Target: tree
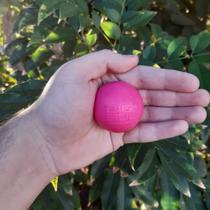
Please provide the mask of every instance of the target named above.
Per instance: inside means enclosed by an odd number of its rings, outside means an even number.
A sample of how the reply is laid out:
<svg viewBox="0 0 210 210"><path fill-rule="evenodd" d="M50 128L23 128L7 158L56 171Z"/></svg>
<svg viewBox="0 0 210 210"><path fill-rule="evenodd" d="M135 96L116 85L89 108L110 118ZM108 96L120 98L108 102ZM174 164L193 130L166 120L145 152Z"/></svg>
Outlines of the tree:
<svg viewBox="0 0 210 210"><path fill-rule="evenodd" d="M13 25L13 39L7 43L0 42L5 45L0 56L0 121L2 122L10 117L19 110L31 104L40 94L46 82L59 66L71 59L102 48L108 48L126 54L130 53L139 55L141 64L167 68L190 72L199 77L202 87L210 91L210 27L209 22L210 2L206 0L109 0L27 0L21 1L5 0L0 3L1 12L12 14L15 21ZM192 126L186 135L165 141L146 144L126 145L117 152L97 161L90 166L59 178L58 191L55 192L50 184L34 203L31 209L36 210L49 209L53 210L74 209L81 209L126 210L138 208L154 209L173 210L184 209L197 210L210 209L210 157L208 145L208 141L210 134L210 115L204 125ZM210 106L208 107L208 114L210 114Z"/></svg>

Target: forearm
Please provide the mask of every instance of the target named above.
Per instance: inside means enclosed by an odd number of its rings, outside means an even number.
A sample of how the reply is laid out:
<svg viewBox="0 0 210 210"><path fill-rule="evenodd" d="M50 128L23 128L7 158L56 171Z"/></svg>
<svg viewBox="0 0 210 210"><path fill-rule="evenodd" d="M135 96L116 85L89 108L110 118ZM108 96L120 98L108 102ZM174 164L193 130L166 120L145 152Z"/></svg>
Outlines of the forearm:
<svg viewBox="0 0 210 210"><path fill-rule="evenodd" d="M46 164L45 158L40 144L40 136L35 127L28 118L29 117L21 114L8 122L0 128L0 196L0 203L1 209L8 210L23 210L28 208L36 197L49 182L53 176L49 168Z"/></svg>

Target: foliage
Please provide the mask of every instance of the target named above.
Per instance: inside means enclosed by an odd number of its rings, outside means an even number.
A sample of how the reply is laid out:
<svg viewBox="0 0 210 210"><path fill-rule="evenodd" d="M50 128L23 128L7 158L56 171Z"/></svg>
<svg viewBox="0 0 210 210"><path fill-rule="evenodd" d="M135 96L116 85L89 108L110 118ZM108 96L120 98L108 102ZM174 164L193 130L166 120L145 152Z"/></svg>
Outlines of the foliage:
<svg viewBox="0 0 210 210"><path fill-rule="evenodd" d="M126 54L131 53L140 55L140 64L147 65L152 65L189 72L198 76L201 81L201 87L210 91L210 28L209 22L210 4L209 0L87 0L26 0L22 1L4 0L0 2L1 13L14 12L18 15L15 19L13 31L13 40L5 45L0 57L0 109L0 121L4 121L16 112L32 103L40 94L46 82L59 66L70 59L104 48L108 48ZM192 126L189 132L183 136L155 143L124 146L117 152L97 161L90 166L59 178L58 192L56 193L50 184L34 203L31 209L36 210L90 209L117 210L126 210L138 208L151 209L176 210L180 209L201 210L210 209L210 154L207 146L210 132L210 106L208 110L209 116L206 122L207 128L202 125Z"/></svg>

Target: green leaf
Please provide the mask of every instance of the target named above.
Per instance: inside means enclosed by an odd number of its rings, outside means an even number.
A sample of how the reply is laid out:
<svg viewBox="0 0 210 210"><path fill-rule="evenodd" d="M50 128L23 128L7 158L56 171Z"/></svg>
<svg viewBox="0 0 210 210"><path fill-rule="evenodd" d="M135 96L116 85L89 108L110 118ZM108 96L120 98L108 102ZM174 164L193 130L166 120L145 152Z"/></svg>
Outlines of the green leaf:
<svg viewBox="0 0 210 210"><path fill-rule="evenodd" d="M57 69L59 69L60 66L64 64L64 61L57 60L53 60L55 61L52 61L50 65L45 68L42 68L42 77L43 75L45 80L49 80L51 76L55 73Z"/></svg>
<svg viewBox="0 0 210 210"><path fill-rule="evenodd" d="M210 76L209 69L208 69L203 66L202 68L201 66L202 78L202 83L203 83L201 87L202 88L203 88L209 91L210 93L210 85L209 80L210 82Z"/></svg>
<svg viewBox="0 0 210 210"><path fill-rule="evenodd" d="M77 33L78 33L83 30L87 27L90 26L91 22L91 18L90 20L89 16L85 15L84 13L80 13L79 15L74 16L69 19L69 21L71 25Z"/></svg>
<svg viewBox="0 0 210 210"><path fill-rule="evenodd" d="M156 47L153 45L148 45L143 52L143 58L147 60L152 61L155 59L156 55Z"/></svg>
<svg viewBox="0 0 210 210"><path fill-rule="evenodd" d="M95 4L95 8L103 14L108 17L110 21L117 23L119 23L120 19L121 19L121 15L120 13L122 9L122 2L118 2L118 0L96 0Z"/></svg>
<svg viewBox="0 0 210 210"><path fill-rule="evenodd" d="M5 53L10 57L14 52L15 51L19 51L19 52L24 50L24 52L28 42L26 38L18 38L14 40L9 43L8 44L5 49Z"/></svg>
<svg viewBox="0 0 210 210"><path fill-rule="evenodd" d="M60 13L60 19L81 15L87 15L88 11L88 9L87 2L84 0L70 0L66 1L63 1L60 5L59 9Z"/></svg>
<svg viewBox="0 0 210 210"><path fill-rule="evenodd" d="M210 44L210 33L206 31L204 31L202 32L197 35L192 36L190 40L190 44L193 54L199 53L206 49Z"/></svg>
<svg viewBox="0 0 210 210"><path fill-rule="evenodd" d="M172 161L169 162L161 152L158 152L162 165L162 167L164 171L169 177L176 188L178 190L184 194L185 195L189 197L191 196L191 195L188 183L186 179L186 178L179 174L179 172L175 170L174 169L172 162Z"/></svg>
<svg viewBox="0 0 210 210"><path fill-rule="evenodd" d="M79 12L78 4L77 6L74 2L75 1L67 1L69 2L64 2L60 5L59 9L60 15L60 19L66 18L68 17L72 17L78 14Z"/></svg>
<svg viewBox="0 0 210 210"><path fill-rule="evenodd" d="M202 180L198 178L194 180L192 180L192 182L193 184L198 187L204 190L206 189L206 188Z"/></svg>
<svg viewBox="0 0 210 210"><path fill-rule="evenodd" d="M142 182L140 186L146 190L146 191L150 192L154 192L156 188L157 184L157 183L159 180L158 181L159 174L158 176L154 176L147 180L143 183ZM160 172L159 170L158 172ZM155 199L154 197L153 199Z"/></svg>
<svg viewBox="0 0 210 210"><path fill-rule="evenodd" d="M27 54L27 50L26 47L28 42L26 38L18 38L10 42L7 46L5 50L5 53L8 55L10 64L12 65L16 65L18 63L23 59L25 58Z"/></svg>
<svg viewBox="0 0 210 210"><path fill-rule="evenodd" d="M141 144L129 144L131 145L127 145L128 157L129 161L131 165L131 168L135 171L134 165L135 163L136 158L141 146Z"/></svg>
<svg viewBox="0 0 210 210"><path fill-rule="evenodd" d="M120 168L121 168L121 170L129 174L132 173L133 170L132 170L129 159L128 155L128 151L126 145L125 147L121 147L116 153L115 156L116 166ZM125 158L122 158L123 157Z"/></svg>
<svg viewBox="0 0 210 210"><path fill-rule="evenodd" d="M193 161L194 166L197 170L197 172L199 176L200 177L202 178L206 176L207 174L207 166L204 159L203 159L199 156L195 155L194 162Z"/></svg>
<svg viewBox="0 0 210 210"><path fill-rule="evenodd" d="M45 19L51 15L54 10L56 10L63 1L64 0L43 0L43 2L41 6L40 7L38 15L38 25Z"/></svg>
<svg viewBox="0 0 210 210"><path fill-rule="evenodd" d="M101 175L104 171L109 165L109 164L111 157L112 156L108 155L107 156L101 159L94 162L91 167L91 175L93 178L97 178L97 177L101 176Z"/></svg>
<svg viewBox="0 0 210 210"><path fill-rule="evenodd" d="M32 204L32 208L35 210L42 210L43 202L39 199L38 199Z"/></svg>
<svg viewBox="0 0 210 210"><path fill-rule="evenodd" d="M100 27L101 18L96 11L93 10L92 13L92 19L96 28L99 29Z"/></svg>
<svg viewBox="0 0 210 210"><path fill-rule="evenodd" d="M198 59L193 59L190 64L189 67L189 72L195 75L199 78L200 82L201 88L208 89L206 90L210 91L210 85L209 80L210 82L210 76L209 69L204 65L202 65L202 61Z"/></svg>
<svg viewBox="0 0 210 210"><path fill-rule="evenodd" d="M202 76L199 63L195 60L192 60L189 65L189 73L191 73L198 77L201 83L202 83Z"/></svg>
<svg viewBox="0 0 210 210"><path fill-rule="evenodd" d="M177 153L176 148L173 148L169 145L165 144L164 140L163 142L158 142L157 146L160 150L167 158L170 163L173 159L173 166L172 167L178 172L182 175L190 180L196 180L198 179L198 175L196 170L193 166L192 163L187 160L187 157L185 153L178 152ZM173 158L172 160L171 158L172 156Z"/></svg>
<svg viewBox="0 0 210 210"><path fill-rule="evenodd" d="M165 145L166 144L168 144L169 147L172 147L178 150L189 152L193 152L193 150L191 146L188 142L186 138L182 136L180 136L175 138L169 139L164 140Z"/></svg>
<svg viewBox="0 0 210 210"><path fill-rule="evenodd" d="M161 38L161 37L163 33L161 26L156 24L151 23L150 26L151 26L151 30L154 35L156 39Z"/></svg>
<svg viewBox="0 0 210 210"><path fill-rule="evenodd" d="M75 52L76 56L82 56L86 54L87 54L89 49L87 45L83 43L80 43L76 45L75 48Z"/></svg>
<svg viewBox="0 0 210 210"><path fill-rule="evenodd" d="M202 55L202 52L199 56L199 54L192 57L199 63L199 64L205 67L209 70L210 68L210 63L209 59L210 53L203 53Z"/></svg>
<svg viewBox="0 0 210 210"><path fill-rule="evenodd" d="M143 11L127 11L123 16L123 26L125 30L128 30L133 28L134 27L141 27L147 25L152 19L156 14L155 12L146 10L141 10Z"/></svg>
<svg viewBox="0 0 210 210"><path fill-rule="evenodd" d="M181 59L180 58L172 60L174 59L172 57L171 61L169 58L169 60L164 66L164 68L170 69L174 69L182 71L186 70L185 69L185 67Z"/></svg>
<svg viewBox="0 0 210 210"><path fill-rule="evenodd" d="M2 121L7 118L21 109L26 107L34 101L40 95L43 88L46 83L45 81L35 80L30 80L28 81L20 84L9 89L4 93L0 95L0 108L1 106L0 113L0 121Z"/></svg>
<svg viewBox="0 0 210 210"><path fill-rule="evenodd" d="M120 39L121 33L121 31L118 25L112 22L108 21L104 21L103 23L102 21L100 25L103 31L109 38L117 40Z"/></svg>
<svg viewBox="0 0 210 210"><path fill-rule="evenodd" d="M71 59L75 50L76 42L76 40L77 42L76 37L71 37L71 38L70 40L65 42L63 46L63 54L66 60L67 58L67 60Z"/></svg>
<svg viewBox="0 0 210 210"><path fill-rule="evenodd" d="M121 37L119 41L120 52L123 52L132 54L133 50L136 49L137 51L138 47L139 41L137 37L133 37L126 35L121 35Z"/></svg>
<svg viewBox="0 0 210 210"><path fill-rule="evenodd" d="M50 32L48 36L46 38L46 42L51 43L56 43L64 41L69 41L67 40L71 39L76 36L76 34L74 30L70 27L63 27L62 26L58 27L55 31Z"/></svg>
<svg viewBox="0 0 210 210"><path fill-rule="evenodd" d="M91 47L96 43L97 39L97 34L92 32L91 29L86 35L86 42L89 47Z"/></svg>
<svg viewBox="0 0 210 210"><path fill-rule="evenodd" d="M28 80L28 81L21 83L9 89L4 93L7 94L16 94L29 96L38 97L46 84L46 81L40 80Z"/></svg>
<svg viewBox="0 0 210 210"><path fill-rule="evenodd" d="M75 0L75 2L78 6L80 8L80 12L85 13L83 14L88 14L88 4L86 0Z"/></svg>
<svg viewBox="0 0 210 210"><path fill-rule="evenodd" d="M107 15L110 20L116 23L120 23L119 22L121 18L120 13L116 10L113 8L106 8L104 9L105 11L106 16Z"/></svg>
<svg viewBox="0 0 210 210"><path fill-rule="evenodd" d="M150 165L150 166L146 172L138 179L137 178L137 182L142 183L146 182L156 176L157 176L157 169L159 166L157 158L155 157L153 161Z"/></svg>
<svg viewBox="0 0 210 210"><path fill-rule="evenodd" d="M161 195L161 203L160 201L163 210L177 210L179 207L179 195L178 191L174 187L172 183L169 178L164 171L161 171L160 179Z"/></svg>
<svg viewBox="0 0 210 210"><path fill-rule="evenodd" d="M208 210L209 208L210 210L210 193L205 193L205 202Z"/></svg>
<svg viewBox="0 0 210 210"><path fill-rule="evenodd" d="M202 201L202 197L201 193L198 189L198 188L192 185L190 185L191 194L191 198L185 197L184 198L186 209L187 210L204 210L207 208L205 208L203 203Z"/></svg>
<svg viewBox="0 0 210 210"><path fill-rule="evenodd" d="M32 55L31 57L33 62L37 64L43 63L44 62L48 60L53 54L53 52L47 48L45 47L39 47Z"/></svg>
<svg viewBox="0 0 210 210"><path fill-rule="evenodd" d="M132 199L131 195L130 190L127 183L124 178L121 177L120 180L119 186L117 190L117 208L115 209L120 210L129 210L133 209L131 207L131 197Z"/></svg>
<svg viewBox="0 0 210 210"><path fill-rule="evenodd" d="M103 187L104 179L104 175L101 175L97 177L90 189L89 193L88 202L88 206L89 206L98 199L101 194L102 189Z"/></svg>
<svg viewBox="0 0 210 210"><path fill-rule="evenodd" d="M102 206L102 210L108 210L115 209L116 204L115 202L115 198L117 190L117 189L119 182L119 174L113 174L113 173L110 169L107 173L107 175L103 185L103 187L101 195Z"/></svg>
<svg viewBox="0 0 210 210"><path fill-rule="evenodd" d="M131 188L132 191L135 196L135 198L137 198L141 200L143 200L143 202L149 205L153 206L155 202L155 201L151 193L151 192L146 191L141 185L140 186L136 186Z"/></svg>
<svg viewBox="0 0 210 210"><path fill-rule="evenodd" d="M68 176L70 175L63 175L65 176L60 176L59 179L59 189L63 189L65 193L70 194L68 195L72 195L73 187L73 181L74 181L73 179Z"/></svg>
<svg viewBox="0 0 210 210"><path fill-rule="evenodd" d="M74 180L78 182L81 182L86 183L88 178L87 175L80 170L76 170L78 171L75 171L74 176Z"/></svg>
<svg viewBox="0 0 210 210"><path fill-rule="evenodd" d="M80 197L78 192L76 188L73 186L72 187L72 202L74 206L75 209L81 209Z"/></svg>
<svg viewBox="0 0 210 210"><path fill-rule="evenodd" d="M30 45L35 44L39 44L39 45L43 43L46 38L49 34L50 32L54 31L57 25L57 18L55 18L51 16L48 17L42 21L39 25L34 27L33 34L31 35L31 39L29 43Z"/></svg>
<svg viewBox="0 0 210 210"><path fill-rule="evenodd" d="M1 102L0 103L1 107L1 111L0 113L3 115L7 113L13 112L13 113L19 110L31 102L32 102L32 98L28 96L12 94L5 94L5 93L0 95Z"/></svg>
<svg viewBox="0 0 210 210"><path fill-rule="evenodd" d="M124 210L125 208L125 199L124 201L125 197L125 181L122 177L120 180L120 182L117 192L117 210Z"/></svg>
<svg viewBox="0 0 210 210"><path fill-rule="evenodd" d="M75 209L73 205L72 201L70 201L71 198L69 194L68 194L62 189L60 189L56 194L58 198L62 204L62 206L64 209L65 210L73 210ZM49 200L47 203L47 207L49 203L50 204ZM55 200L55 199L56 198L52 199Z"/></svg>
<svg viewBox="0 0 210 210"><path fill-rule="evenodd" d="M210 194L210 174L209 172L205 180L205 185L207 189L207 190Z"/></svg>
<svg viewBox="0 0 210 210"><path fill-rule="evenodd" d="M144 158L141 165L140 166L136 171L137 172L133 175L135 176L131 176L131 179L140 179L147 171L152 163L156 153L156 150L154 148L150 148L152 149L149 149L144 157Z"/></svg>
<svg viewBox="0 0 210 210"><path fill-rule="evenodd" d="M15 22L13 27L13 31L14 33L16 32L20 32L24 27L35 24L37 21L37 16L38 12L37 8L32 7L28 7L30 8L27 8L21 11L21 12Z"/></svg>
<svg viewBox="0 0 210 210"><path fill-rule="evenodd" d="M181 38L178 38L174 40L170 43L168 47L167 52L170 58L171 57L178 57L182 55L186 52L187 46L187 39L183 37L179 37Z"/></svg>
<svg viewBox="0 0 210 210"><path fill-rule="evenodd" d="M152 0L127 0L127 5L129 10L138 10L138 9L146 6L152 2Z"/></svg>

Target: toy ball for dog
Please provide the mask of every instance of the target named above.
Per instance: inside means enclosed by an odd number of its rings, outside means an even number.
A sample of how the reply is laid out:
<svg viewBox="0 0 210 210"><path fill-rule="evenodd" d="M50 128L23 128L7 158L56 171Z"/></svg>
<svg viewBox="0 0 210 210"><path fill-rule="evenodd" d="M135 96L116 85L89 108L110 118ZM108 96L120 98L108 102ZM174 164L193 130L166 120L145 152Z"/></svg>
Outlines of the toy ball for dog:
<svg viewBox="0 0 210 210"><path fill-rule="evenodd" d="M102 127L110 131L117 132L125 132L130 130L134 128L139 122L143 114L144 107L142 98L137 90L132 86L127 83L119 81L121 82L114 82L108 83L100 87L97 92L95 100L94 113L94 117L96 122Z"/></svg>

